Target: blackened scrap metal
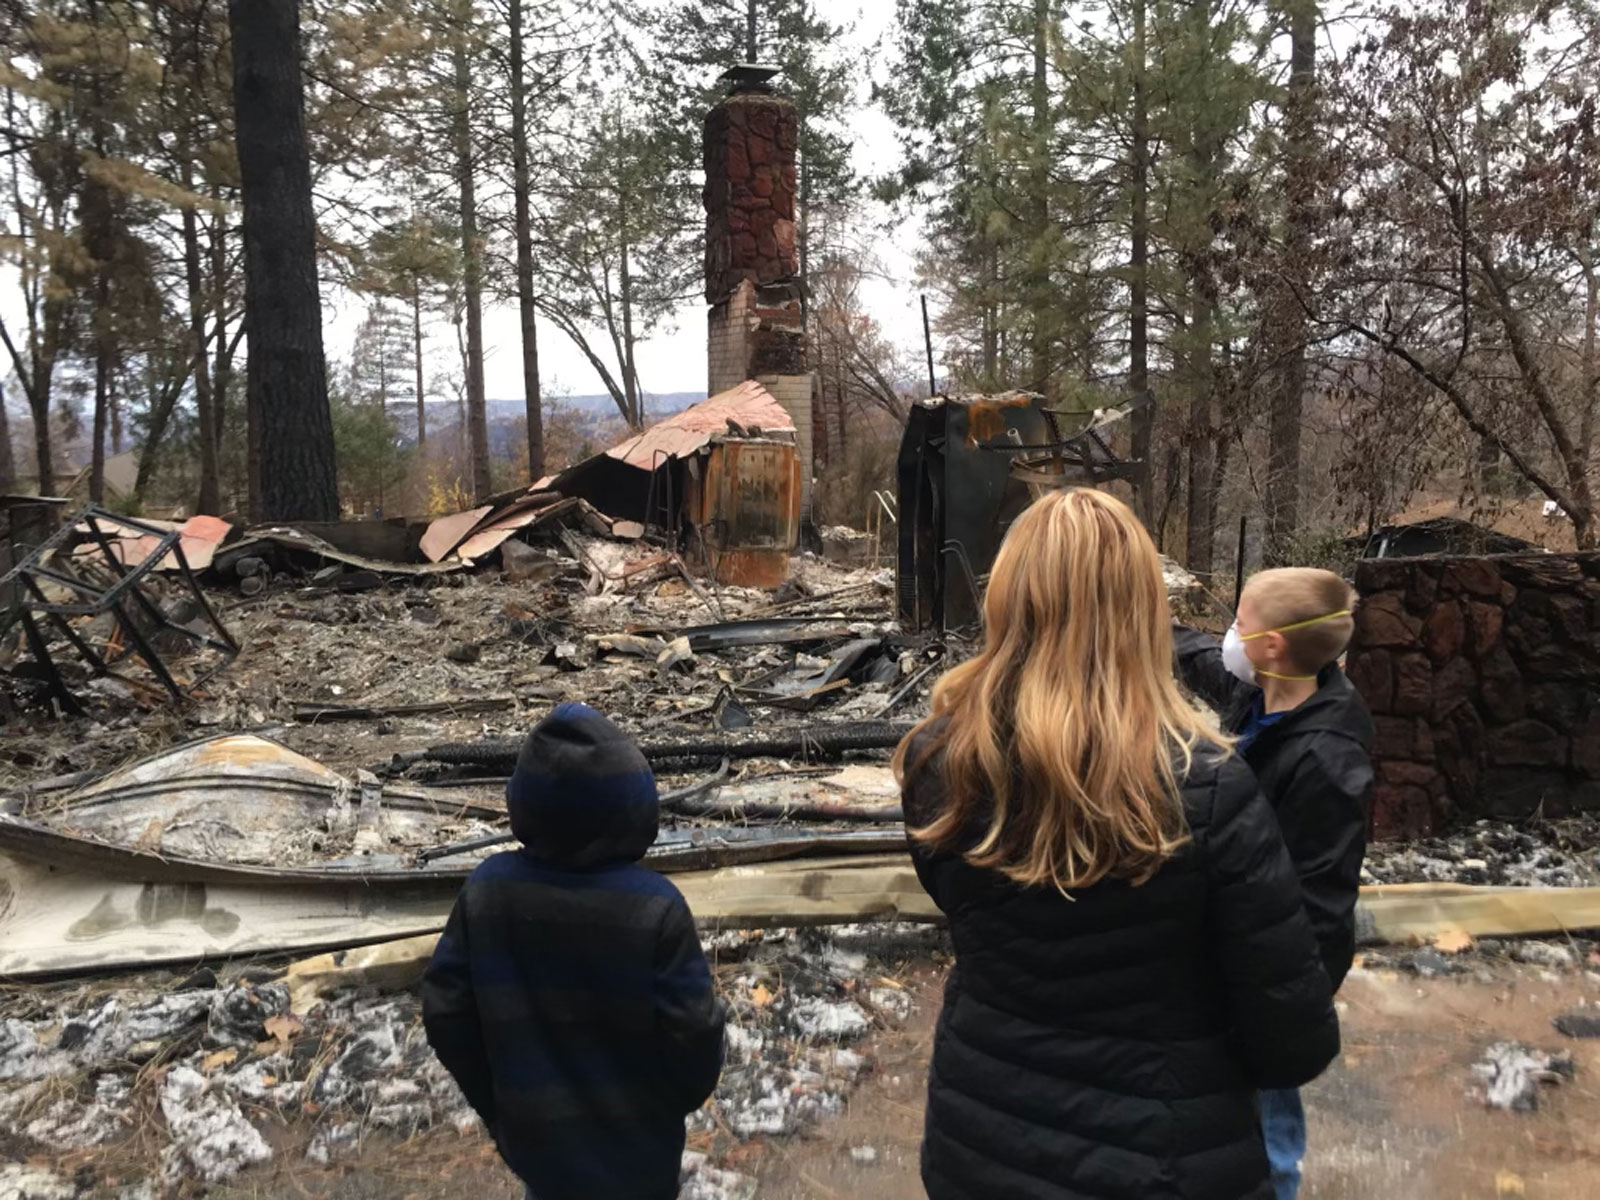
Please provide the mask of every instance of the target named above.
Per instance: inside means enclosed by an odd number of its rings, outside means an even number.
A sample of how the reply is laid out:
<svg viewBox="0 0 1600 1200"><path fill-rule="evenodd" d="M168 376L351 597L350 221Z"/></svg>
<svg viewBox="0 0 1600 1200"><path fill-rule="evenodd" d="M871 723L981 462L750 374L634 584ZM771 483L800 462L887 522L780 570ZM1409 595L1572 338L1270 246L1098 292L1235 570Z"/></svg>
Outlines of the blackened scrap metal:
<svg viewBox="0 0 1600 1200"><path fill-rule="evenodd" d="M1144 394L1114 409L1095 411L1087 424L1074 434L1061 436L1056 417L1080 415L1054 409L1045 409L1053 435L1051 443L1039 446L1018 446L992 445L984 448L1006 453L1020 453L1012 462L1011 474L1014 478L1040 490L1050 490L1079 485L1094 485L1115 480L1133 480L1139 463L1118 458L1104 439L1104 432L1151 402L1150 394Z"/></svg>
<svg viewBox="0 0 1600 1200"><path fill-rule="evenodd" d="M20 625L37 668L43 672L51 695L63 711L81 711L53 658L42 624L46 623L77 652L96 676L116 675L113 665L135 653L176 702L185 698L186 690L230 664L239 652L239 645L213 611L190 567L182 547L180 528L168 529L91 506L34 549L0 581L0 593L10 588L16 598L0 619L0 640L16 625ZM220 654L220 661L204 676L181 685L155 646L154 634L173 634ZM170 559L177 565L193 620L175 621L144 587L154 568ZM96 617L109 613L130 648L108 657L96 650L68 618ZM107 535L106 527L130 529L152 541L153 549L138 563L126 565ZM85 527L104 562L80 559L69 564L65 551ZM45 583L76 595L76 600L50 599Z"/></svg>
<svg viewBox="0 0 1600 1200"><path fill-rule="evenodd" d="M641 750L651 763L671 761L717 761L723 758L742 759L770 757L811 759L832 757L844 753L894 749L915 726L908 722L869 721L822 724L746 734L696 734L680 737L641 739ZM512 740L488 740L480 742L440 745L423 752L421 760L451 765L509 769L515 764L522 742Z"/></svg>
<svg viewBox="0 0 1600 1200"><path fill-rule="evenodd" d="M760 704L808 712L825 697L867 677L878 664L895 661L885 655L883 640L878 638L853 639L836 650L823 663L782 669L738 690Z"/></svg>
<svg viewBox="0 0 1600 1200"><path fill-rule="evenodd" d="M698 654L736 648L769 645L794 645L817 644L851 636L850 627L837 622L827 623L816 618L786 617L735 621L680 630L681 635L688 638L692 649Z"/></svg>
<svg viewBox="0 0 1600 1200"><path fill-rule="evenodd" d="M912 676L902 687L892 694L876 715L880 719L885 718L911 695L943 662L942 658L929 664Z"/></svg>

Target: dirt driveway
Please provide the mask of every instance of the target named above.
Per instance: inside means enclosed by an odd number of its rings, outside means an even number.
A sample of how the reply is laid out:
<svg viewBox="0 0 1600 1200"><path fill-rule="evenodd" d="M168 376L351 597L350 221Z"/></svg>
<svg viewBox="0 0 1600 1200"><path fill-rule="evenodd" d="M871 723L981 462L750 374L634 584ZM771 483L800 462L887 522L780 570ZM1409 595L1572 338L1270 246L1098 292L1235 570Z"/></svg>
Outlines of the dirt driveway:
<svg viewBox="0 0 1600 1200"><path fill-rule="evenodd" d="M1341 993L1345 1049L1342 1060L1307 1093L1312 1144L1302 1196L1306 1200L1461 1200L1510 1196L1539 1200L1600 1199L1600 1041L1569 1041L1551 1028L1552 1017L1583 1006L1600 1007L1600 974L1568 971L1559 975L1505 963L1490 972L1494 979L1421 978L1390 971L1356 972ZM924 1087L937 995L930 987L913 1021L875 1043L878 1071L854 1095L847 1111L804 1142L768 1145L740 1167L758 1177L758 1200L922 1200L916 1165ZM1474 1093L1473 1065L1488 1046L1506 1040L1573 1052L1577 1070L1572 1081L1544 1089L1539 1109L1529 1114L1488 1109Z"/></svg>

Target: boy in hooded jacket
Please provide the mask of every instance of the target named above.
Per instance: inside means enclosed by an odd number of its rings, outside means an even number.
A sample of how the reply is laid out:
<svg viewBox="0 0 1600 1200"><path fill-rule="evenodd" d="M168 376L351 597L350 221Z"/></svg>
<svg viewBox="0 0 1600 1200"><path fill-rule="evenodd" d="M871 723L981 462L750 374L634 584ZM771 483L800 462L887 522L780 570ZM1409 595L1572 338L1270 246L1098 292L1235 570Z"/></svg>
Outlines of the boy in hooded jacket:
<svg viewBox="0 0 1600 1200"><path fill-rule="evenodd" d="M1210 636L1178 626L1174 630L1179 675L1192 692L1213 706L1275 812L1301 885L1306 908L1329 981L1336 992L1354 962L1356 908L1374 778L1371 756L1373 725L1367 706L1338 665L1353 632L1354 591L1337 575L1324 570L1293 568L1258 572L1241 593L1237 619L1220 646ZM1298 1090L1262 1092L1262 1122L1277 1200L1295 1200L1307 1133Z"/></svg>
<svg viewBox="0 0 1600 1200"><path fill-rule="evenodd" d="M677 1195L686 1117L709 1099L721 1072L724 1018L688 906L668 879L638 864L658 834L659 806L654 776L636 744L602 715L580 704L561 704L527 736L507 791L511 826L522 847L490 858L473 872L456 903L422 983L424 1023L430 1043L494 1138L502 1157L526 1185L530 1200L669 1200Z"/></svg>

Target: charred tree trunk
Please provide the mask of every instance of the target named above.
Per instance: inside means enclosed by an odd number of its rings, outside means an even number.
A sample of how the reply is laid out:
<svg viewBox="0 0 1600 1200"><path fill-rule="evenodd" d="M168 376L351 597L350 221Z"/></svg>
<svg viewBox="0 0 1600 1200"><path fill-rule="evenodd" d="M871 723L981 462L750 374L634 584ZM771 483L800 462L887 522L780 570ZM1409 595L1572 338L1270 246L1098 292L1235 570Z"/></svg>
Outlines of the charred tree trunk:
<svg viewBox="0 0 1600 1200"><path fill-rule="evenodd" d="M1047 395L1052 373L1050 346L1051 308L1048 244L1050 233L1049 183L1051 118L1048 79L1049 34L1051 14L1051 0L1034 0L1033 71L1031 89L1032 144L1029 153L1029 190L1030 228L1028 296L1031 330L1030 361L1031 388L1035 391Z"/></svg>
<svg viewBox="0 0 1600 1200"><path fill-rule="evenodd" d="M1148 112L1146 57L1146 0L1134 0L1134 21L1131 137L1132 141L1130 303L1130 356L1129 389L1135 401L1150 395L1148 352L1149 307L1148 299L1150 138ZM1138 511L1147 528L1152 528L1155 515L1152 456L1155 409L1153 400L1133 414L1131 456L1136 464L1135 488Z"/></svg>
<svg viewBox="0 0 1600 1200"><path fill-rule="evenodd" d="M108 185L91 175L85 178L80 204L86 248L94 270L93 305L90 320L93 337L95 380L89 497L94 504L104 503L104 474L109 403L110 377L114 364L111 277L116 240L113 201ZM103 63L97 60L101 48L97 36L94 42L92 108L88 115L94 154L103 162L107 156L104 118ZM100 16L98 4L93 0L86 6L90 27L96 26Z"/></svg>
<svg viewBox="0 0 1600 1200"><path fill-rule="evenodd" d="M90 315L94 349L94 396L89 497L94 504L104 504L104 478L111 378L115 363L115 355L111 284L112 260L115 253L114 215L110 193L104 184L91 180L86 183L83 195L83 216L88 254L94 263L93 310ZM105 148L97 135L95 152L104 158Z"/></svg>
<svg viewBox="0 0 1600 1200"><path fill-rule="evenodd" d="M414 366L419 448L425 448L427 443L427 420L423 352L422 312L420 278L413 276L411 294L413 325L413 362Z"/></svg>
<svg viewBox="0 0 1600 1200"><path fill-rule="evenodd" d="M91 501L96 504L104 503L104 474L109 414L111 373L114 369L114 354L108 330L100 329L96 331L95 372L95 394L89 491ZM107 325L111 319L108 281L102 279L95 288L97 311L94 319L97 326Z"/></svg>
<svg viewBox="0 0 1600 1200"><path fill-rule="evenodd" d="M1000 391L1000 304L999 255L998 248L991 241L984 253L985 294L982 315L983 391L990 392Z"/></svg>
<svg viewBox="0 0 1600 1200"><path fill-rule="evenodd" d="M0 494L15 492L16 488L15 458L11 438L9 416L3 378L0 378Z"/></svg>
<svg viewBox="0 0 1600 1200"><path fill-rule="evenodd" d="M631 428L638 430L643 428L643 404L637 374L633 320L633 284L631 271L630 234L628 226L629 200L624 190L619 187L618 194L619 243L620 247L619 282L622 325L622 358L623 382L628 412L626 418Z"/></svg>
<svg viewBox="0 0 1600 1200"><path fill-rule="evenodd" d="M53 366L40 373L36 365L34 376L36 382L28 397L34 432L34 442L36 469L41 497L54 495L56 481L54 477L49 388Z"/></svg>
<svg viewBox="0 0 1600 1200"><path fill-rule="evenodd" d="M530 157L528 131L528 88L526 76L523 22L523 0L510 0L510 49L515 230L517 246L517 282L522 345L529 483L543 477L545 458L534 279Z"/></svg>
<svg viewBox="0 0 1600 1200"><path fill-rule="evenodd" d="M471 124L471 73L464 33L458 32L454 40L453 57L455 95L454 136L458 181L463 264L463 280L466 305L466 395L470 467L474 498L481 502L493 492L489 456L484 368L482 289L482 250L478 237L476 187Z"/></svg>
<svg viewBox="0 0 1600 1200"><path fill-rule="evenodd" d="M1216 517L1216 434L1213 421L1215 378L1212 341L1215 321L1215 299L1201 282L1192 285L1191 325L1189 336L1193 339L1187 374L1191 390L1186 441L1187 457L1187 568L1207 583L1213 570Z"/></svg>
<svg viewBox="0 0 1600 1200"><path fill-rule="evenodd" d="M1315 0L1295 0L1291 6L1291 73L1285 114L1286 134L1285 181L1287 220L1284 255L1267 318L1271 332L1269 469L1266 489L1267 527L1265 550L1269 566L1286 562L1299 521L1302 420L1307 367L1305 303L1310 294L1309 261L1316 188L1313 141L1315 133L1315 59L1318 7Z"/></svg>
<svg viewBox="0 0 1600 1200"><path fill-rule="evenodd" d="M249 326L248 391L253 417L252 450L259 455L260 516L266 520L334 520L339 513L336 465L322 335L316 259L316 228L304 112L297 0L230 0L236 133L243 202L247 322Z"/></svg>
<svg viewBox="0 0 1600 1200"><path fill-rule="evenodd" d="M217 425L217 403L213 394L206 333L207 308L198 215L192 203L182 211L182 233L189 320L189 338L193 364L200 472L196 511L205 515L221 512L219 447L220 441ZM198 22L184 35L180 15L174 10L172 17L174 42L184 46L190 85L197 101L203 81L203 65ZM194 189L193 164L197 140L195 110L189 110L180 130L184 188L192 194Z"/></svg>
<svg viewBox="0 0 1600 1200"><path fill-rule="evenodd" d="M220 189L213 184L211 195L218 207L209 234L210 283L215 343L212 374L213 430L219 465L219 494L221 474L221 457L228 430L228 405L232 383L234 350L241 332L236 330L235 340L230 341L228 335L229 320L227 283L228 273L227 224L221 209ZM248 454L246 507L249 512L259 511L259 491L254 456Z"/></svg>
<svg viewBox="0 0 1600 1200"><path fill-rule="evenodd" d="M182 222L186 279L188 293L190 349L192 353L199 443L200 477L196 512L214 515L221 510L219 448L216 425L216 406L212 391L212 380L206 342L206 309L197 217L193 208L184 209Z"/></svg>

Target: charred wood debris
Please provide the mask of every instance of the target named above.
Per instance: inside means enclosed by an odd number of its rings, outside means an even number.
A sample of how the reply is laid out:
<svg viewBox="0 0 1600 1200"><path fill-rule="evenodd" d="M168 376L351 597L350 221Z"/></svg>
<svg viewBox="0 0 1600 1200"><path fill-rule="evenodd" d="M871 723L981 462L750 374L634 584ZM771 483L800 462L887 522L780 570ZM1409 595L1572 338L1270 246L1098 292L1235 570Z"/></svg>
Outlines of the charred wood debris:
<svg viewBox="0 0 1600 1200"><path fill-rule="evenodd" d="M116 652L129 639L118 614L35 615L41 638L10 637L0 660L0 788L12 813L45 814L103 776L184 743L233 731L261 734L347 776L492 805L500 795L521 735L557 700L584 699L637 735L661 780L666 829L729 826L849 833L876 828L902 836L888 755L925 706L940 667L971 644L956 635L902 633L893 615L893 575L862 537L827 530L823 552L797 556L788 582L773 591L720 584L651 539L615 537L576 504L561 517L522 528L479 562L396 562L337 545L338 529L233 531L200 547L184 532L94 513L71 518L41 559L86 574L91 521L138 566L144 598L129 614L183 697L177 704L142 656ZM0 1140L31 1160L27 1176L0 1180L25 1194L149 1196L190 1193L277 1158L315 1169L349 1159L370 1140L475 1129L475 1120L423 1041L414 994L366 986L337 991L298 1013L290 1009L281 957L266 955L194 973L175 971L0 988ZM727 1149L751 1138L791 1135L841 1107L872 1058L854 1046L909 1016L916 977L943 953L943 933L929 926L881 925L818 930L731 930L706 936L731 1013L728 1066L714 1102L694 1118L684 1191L708 1198L750 1196L753 1182L718 1165ZM205 617L203 602L238 652L221 670L187 632ZM459 849L443 842L415 855L418 869ZM146 603L183 633L150 628ZM62 623L101 658L81 655ZM63 583L41 581L52 603Z"/></svg>

